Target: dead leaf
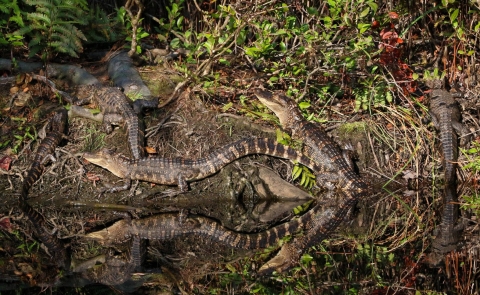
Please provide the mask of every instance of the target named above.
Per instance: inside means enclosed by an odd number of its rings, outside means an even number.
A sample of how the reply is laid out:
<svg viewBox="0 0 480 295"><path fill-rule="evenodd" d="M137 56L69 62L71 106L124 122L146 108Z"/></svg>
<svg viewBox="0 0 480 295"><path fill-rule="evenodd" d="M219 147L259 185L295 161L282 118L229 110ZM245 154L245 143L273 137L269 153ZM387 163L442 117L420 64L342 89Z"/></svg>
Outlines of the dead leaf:
<svg viewBox="0 0 480 295"><path fill-rule="evenodd" d="M10 166L12 161L12 158L8 156L4 156L4 157L0 159L0 168L6 171L8 171L10 170Z"/></svg>
<svg viewBox="0 0 480 295"><path fill-rule="evenodd" d="M398 19L399 17L399 15L395 12L389 12L388 14L391 19Z"/></svg>
<svg viewBox="0 0 480 295"><path fill-rule="evenodd" d="M157 152L155 148L149 147L147 147L149 146L145 147L146 152L149 154L156 154Z"/></svg>
<svg viewBox="0 0 480 295"><path fill-rule="evenodd" d="M407 180L410 179L414 179L418 178L418 174L410 170L407 170L403 173L405 174L401 177Z"/></svg>
<svg viewBox="0 0 480 295"><path fill-rule="evenodd" d="M10 89L10 93L13 94L17 93L19 91L19 87L15 86L11 88Z"/></svg>
<svg viewBox="0 0 480 295"><path fill-rule="evenodd" d="M3 217L5 218L0 219L0 228L4 229L10 232L12 227L10 220L11 219L7 217Z"/></svg>
<svg viewBox="0 0 480 295"><path fill-rule="evenodd" d="M100 179L98 175L90 172L87 172L86 175L87 180L92 181L94 186L96 186L96 181L99 181Z"/></svg>

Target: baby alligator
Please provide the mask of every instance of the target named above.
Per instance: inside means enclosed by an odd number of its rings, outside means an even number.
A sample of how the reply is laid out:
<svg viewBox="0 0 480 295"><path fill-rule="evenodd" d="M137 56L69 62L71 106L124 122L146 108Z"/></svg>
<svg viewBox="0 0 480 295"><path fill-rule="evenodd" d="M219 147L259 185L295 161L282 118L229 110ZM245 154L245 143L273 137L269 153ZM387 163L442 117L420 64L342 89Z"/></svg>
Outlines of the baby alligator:
<svg viewBox="0 0 480 295"><path fill-rule="evenodd" d="M358 200L368 195L369 185L358 175L354 172L353 167L340 148L320 127L304 119L294 100L282 94L273 93L257 87L254 92L258 99L276 114L283 128L291 131L293 136L304 141L304 148L303 153L309 157L321 168L313 171L317 174L317 183L321 180L336 182L345 198L343 202L330 219L322 220L314 220L306 227L310 232L284 245L280 252L260 269L260 273L266 274L274 270L281 271L288 269L298 261L303 251L325 239L341 222L351 208L355 206Z"/></svg>
<svg viewBox="0 0 480 295"><path fill-rule="evenodd" d="M321 214L325 219L329 219L333 217L333 209L320 209L324 207L318 205L300 217L262 232L256 233L240 233L227 229L217 222L209 218L196 215L185 215L169 213L156 215L140 219L125 219L118 221L109 227L99 231L87 234L85 238L95 239L105 245L112 245L124 242L133 237L138 237L142 239L167 240L177 237L189 235L203 236L232 247L247 249L256 249L268 247L276 244L280 238L296 233L316 216Z"/></svg>
<svg viewBox="0 0 480 295"><path fill-rule="evenodd" d="M187 182L199 180L211 175L217 172L227 164L243 156L254 154L264 154L292 160L302 164L316 171L318 168L310 159L298 153L290 147L284 146L271 139L257 138L249 138L237 141L221 148L215 151L206 157L194 160L179 158L168 158L152 157L133 160L127 158L119 154L114 154L112 151L105 149L95 153L85 153L84 158L92 163L100 166L108 170L119 177L125 179L125 185L108 189L107 192L114 192L130 188L131 180L141 180L160 184L173 185L178 185L183 192L188 189Z"/></svg>
<svg viewBox="0 0 480 295"><path fill-rule="evenodd" d="M31 187L39 178L43 171L46 159L52 159L55 149L61 141L65 133L67 124L67 119L68 115L67 110L62 107L56 111L47 126L47 134L38 147L34 160L22 185L20 193L19 206L24 213L30 220L33 224L35 233L41 242L45 245L57 264L61 268L67 268L69 264L69 256L63 243L47 229L45 218L27 203L28 193Z"/></svg>
<svg viewBox="0 0 480 295"><path fill-rule="evenodd" d="M138 159L145 156L144 145L144 136L143 127L138 117L134 112L131 107L126 96L119 88L94 85L79 85L75 91L75 96L79 99L73 103L79 105L96 102L103 114L103 122L106 133L112 133L112 125L119 125L126 124L128 133L128 140L133 158Z"/></svg>
<svg viewBox="0 0 480 295"><path fill-rule="evenodd" d="M460 123L461 119L460 111L456 102L451 94L434 83L434 88L431 92L431 98L429 110L433 122L436 128L439 132L440 142L441 143L444 157L443 162L445 177L444 200L444 208L442 216L442 220L437 230L437 235L433 242L433 250L439 254L443 254L452 250L456 247L459 239L459 234L462 228L461 224L456 225L458 217L457 179L456 175L458 154L458 149L457 134L464 134L468 133L465 127Z"/></svg>

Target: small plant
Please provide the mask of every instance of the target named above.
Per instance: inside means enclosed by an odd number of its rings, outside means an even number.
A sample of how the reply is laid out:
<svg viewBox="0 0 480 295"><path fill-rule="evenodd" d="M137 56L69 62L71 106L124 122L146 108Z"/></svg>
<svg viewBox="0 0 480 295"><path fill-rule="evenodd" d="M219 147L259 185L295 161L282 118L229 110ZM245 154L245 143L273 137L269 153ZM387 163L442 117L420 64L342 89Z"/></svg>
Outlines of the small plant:
<svg viewBox="0 0 480 295"><path fill-rule="evenodd" d="M310 190L315 183L315 175L306 167L300 164L296 163L293 169L292 174L292 179L295 180L300 178L300 185ZM292 141L289 135L277 129L276 134L277 132L277 141L282 144L292 147L301 147L301 143L297 141L297 142Z"/></svg>
<svg viewBox="0 0 480 295"><path fill-rule="evenodd" d="M480 172L480 144L476 141L472 141L473 147L467 150L461 149L462 153L467 157L467 163L461 167L465 171L470 171L477 175L474 179L473 188L477 190L475 190L472 195L466 195L462 196L465 203L460 206L464 209L469 209L473 210L478 217L480 217L480 196L478 193L478 187L480 186L479 181L478 173Z"/></svg>
<svg viewBox="0 0 480 295"><path fill-rule="evenodd" d="M106 134L102 132L98 132L95 128L87 128L86 130L87 134L85 138L85 142L83 146L82 151L87 152L95 151L100 149L105 146L105 138Z"/></svg>
<svg viewBox="0 0 480 295"><path fill-rule="evenodd" d="M139 55L142 51L140 44L140 40L149 36L149 34L140 25L143 19L133 20L134 17L132 13L124 7L121 7L117 13L117 17L121 24L123 25L127 32L127 36L126 41L130 41L135 48L131 48L131 46L126 46L126 47L134 50Z"/></svg>
<svg viewBox="0 0 480 295"><path fill-rule="evenodd" d="M14 117L13 116L11 120L19 122L19 126L18 127L15 131L16 134L13 135L16 140L15 139L14 145L11 151L15 154L19 152L19 148L23 145L25 141L29 139L31 140L35 140L37 136L37 133L35 129L31 126L25 126L26 119Z"/></svg>
<svg viewBox="0 0 480 295"><path fill-rule="evenodd" d="M168 19L156 19L160 26L160 29L166 34L159 34L158 36L162 42L167 40L164 36L168 36L172 33L175 37L170 41L170 47L175 49L181 47L189 47L190 43L190 37L192 36L192 32L193 31L189 30L184 33L183 26L184 17L181 14L185 0L176 1L170 0L170 5L166 5L168 15Z"/></svg>
<svg viewBox="0 0 480 295"><path fill-rule="evenodd" d="M38 250L40 246L38 242L34 241L30 243L24 243L18 246L17 249L22 250L25 254L25 256L30 256L36 252L38 252Z"/></svg>
<svg viewBox="0 0 480 295"><path fill-rule="evenodd" d="M97 6L94 8L89 10L85 16L87 25L82 28L88 43L93 43L115 41L120 37L119 35L121 28L118 17L111 17L103 10Z"/></svg>
<svg viewBox="0 0 480 295"><path fill-rule="evenodd" d="M26 19L25 26L13 33L16 35L27 35L30 39L28 46L30 50L30 58L40 52L43 60L49 60L52 56L52 52L58 52L65 53L74 57L78 57L77 53L81 53L83 50L82 41L86 40L84 34L78 29L76 25L86 25L85 13L88 9L88 3L84 0L73 0L69 1L57 0L24 0L25 3L35 7L35 11L26 13Z"/></svg>
<svg viewBox="0 0 480 295"><path fill-rule="evenodd" d="M23 37L17 34L10 33L12 30L12 26L23 27L24 23L22 18L21 11L16 0L0 0L0 45L4 45L21 46Z"/></svg>

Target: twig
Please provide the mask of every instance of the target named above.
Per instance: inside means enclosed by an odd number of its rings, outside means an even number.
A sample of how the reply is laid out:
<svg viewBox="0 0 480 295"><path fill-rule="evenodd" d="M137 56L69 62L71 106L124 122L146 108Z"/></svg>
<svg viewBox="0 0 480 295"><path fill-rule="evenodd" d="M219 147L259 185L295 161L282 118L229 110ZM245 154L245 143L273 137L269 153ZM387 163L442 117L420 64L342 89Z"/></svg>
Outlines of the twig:
<svg viewBox="0 0 480 295"><path fill-rule="evenodd" d="M170 119L171 116L178 111L179 107L177 107L177 109L171 113L167 114L157 125L146 129L147 133L145 136L145 138L152 136L158 132L168 119Z"/></svg>
<svg viewBox="0 0 480 295"><path fill-rule="evenodd" d="M177 85L174 91L168 99L164 102L158 106L158 108L162 108L164 107L179 97L180 93L191 81L190 77L189 79L188 77L186 80L182 82Z"/></svg>
<svg viewBox="0 0 480 295"><path fill-rule="evenodd" d="M45 77L40 75L34 74L32 74L32 78L43 82L49 86L55 94L56 94L60 96L70 103L73 103L74 99L74 98L67 93L63 91L57 89L54 83Z"/></svg>

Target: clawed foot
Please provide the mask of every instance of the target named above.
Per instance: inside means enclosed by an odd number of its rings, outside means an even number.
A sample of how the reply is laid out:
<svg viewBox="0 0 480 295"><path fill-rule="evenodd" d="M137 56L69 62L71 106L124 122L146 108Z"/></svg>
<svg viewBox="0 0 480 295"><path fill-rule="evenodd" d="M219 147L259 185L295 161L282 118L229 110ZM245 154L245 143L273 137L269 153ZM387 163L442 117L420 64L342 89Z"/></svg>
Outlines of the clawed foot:
<svg viewBox="0 0 480 295"><path fill-rule="evenodd" d="M259 269L258 273L260 276L264 276L271 275L275 271L279 273L286 271L292 267L299 261L300 255L293 255L299 257L292 257L292 253L292 249L289 249L288 244L285 244L281 249L274 258L271 259L267 262Z"/></svg>

